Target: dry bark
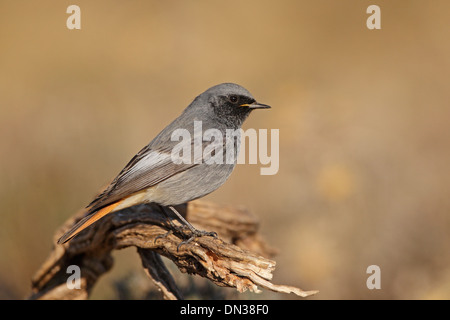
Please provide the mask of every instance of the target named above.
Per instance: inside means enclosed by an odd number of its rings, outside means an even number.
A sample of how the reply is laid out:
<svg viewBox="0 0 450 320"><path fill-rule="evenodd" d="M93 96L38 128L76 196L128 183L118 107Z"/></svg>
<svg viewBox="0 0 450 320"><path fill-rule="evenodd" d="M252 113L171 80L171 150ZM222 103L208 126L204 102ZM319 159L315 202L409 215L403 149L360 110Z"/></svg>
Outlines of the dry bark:
<svg viewBox="0 0 450 320"><path fill-rule="evenodd" d="M162 293L165 299L182 299L183 295L161 259L160 255L167 257L175 263L181 271L202 276L220 286L233 287L242 292L248 290L259 293L259 286L277 292L292 293L304 297L317 293L289 286L276 285L271 282L273 272L275 268L275 261L270 259L276 252L263 241L258 232L258 219L245 209L226 206L221 206L208 202L198 200L176 208L198 229L217 232L218 238L207 236L198 238L189 243L179 246L182 241L188 238L190 231L186 229L174 228L174 224L180 226L174 216L170 225L167 217L161 213L161 208L155 205L140 205L106 216L64 245L56 245L56 240L85 214L84 210L79 212L62 226L54 235L54 247L49 256L32 278L32 293L29 299L86 299L100 276L112 268L113 264L111 251L132 246L136 247L146 272ZM79 266L81 273L80 289L70 289L67 285L68 274L66 269L71 265Z"/></svg>

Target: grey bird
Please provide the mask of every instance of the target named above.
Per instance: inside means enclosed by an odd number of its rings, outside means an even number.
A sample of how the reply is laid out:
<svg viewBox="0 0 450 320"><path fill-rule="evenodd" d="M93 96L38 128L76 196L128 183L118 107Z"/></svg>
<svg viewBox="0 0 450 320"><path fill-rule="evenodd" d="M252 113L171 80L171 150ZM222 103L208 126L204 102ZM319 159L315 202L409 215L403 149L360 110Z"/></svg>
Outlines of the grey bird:
<svg viewBox="0 0 450 320"><path fill-rule="evenodd" d="M191 231L192 235L187 242L198 236L211 235L216 233L202 231L195 228L172 207L202 197L212 192L221 186L229 177L235 166L239 150L240 134L239 129L252 110L270 108L270 106L256 102L252 95L243 87L233 83L223 83L210 88L195 98L191 104L171 123L166 127L147 145L134 156L108 187L87 206L88 210L86 216L77 223L58 240L59 244L65 243L96 221L108 214L132 206L145 203L156 203L162 207L166 207L173 211ZM195 132L195 123L201 123L201 129L204 133L209 129L222 133L227 138L220 142L224 161L206 161L195 156L185 157L180 161L174 161L174 148L181 145L179 140L174 139L174 132L188 132L192 138L198 136L199 132ZM196 143L204 147L211 143L202 138L200 142L193 139L187 142L190 147L195 147ZM232 146L232 162L226 160L227 150ZM230 130L237 133L230 138L226 133Z"/></svg>

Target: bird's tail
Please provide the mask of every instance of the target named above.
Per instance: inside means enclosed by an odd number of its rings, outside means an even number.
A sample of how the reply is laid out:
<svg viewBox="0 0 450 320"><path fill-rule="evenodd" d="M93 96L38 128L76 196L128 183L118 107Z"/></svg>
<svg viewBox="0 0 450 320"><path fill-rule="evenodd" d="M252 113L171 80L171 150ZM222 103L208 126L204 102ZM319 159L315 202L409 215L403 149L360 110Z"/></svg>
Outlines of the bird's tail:
<svg viewBox="0 0 450 320"><path fill-rule="evenodd" d="M87 216L82 219L77 223L58 240L57 244L62 244L70 240L80 232L89 226L109 213L120 204L122 200L111 204Z"/></svg>

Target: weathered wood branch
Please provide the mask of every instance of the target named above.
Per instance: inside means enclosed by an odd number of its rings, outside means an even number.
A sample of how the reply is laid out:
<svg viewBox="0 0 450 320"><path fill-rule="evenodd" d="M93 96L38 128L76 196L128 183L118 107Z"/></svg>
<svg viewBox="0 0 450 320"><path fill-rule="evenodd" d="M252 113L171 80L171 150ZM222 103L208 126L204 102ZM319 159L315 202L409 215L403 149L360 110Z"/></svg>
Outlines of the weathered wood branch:
<svg viewBox="0 0 450 320"><path fill-rule="evenodd" d="M275 285L271 281L276 262L269 258L275 253L262 239L258 233L258 222L254 215L243 209L220 206L205 201L194 201L176 208L193 224L199 229L218 232L217 238L207 236L198 238L191 242L178 247L181 241L189 237L189 230L181 231L169 223L167 218L156 205L140 205L106 216L64 245L55 245L49 256L32 279L32 293L29 299L86 299L100 276L109 270L114 263L110 253L114 250L132 246L136 247L145 271L162 293L165 299L183 299L182 294L160 257L161 254L173 261L181 271L202 276L220 286L234 287L241 292L248 290L259 293L259 287L278 292L293 293L305 298L317 291L304 291L296 287ZM70 289L67 285L67 268L70 264L80 266L81 274L80 289ZM84 216L85 211L80 211L54 234L54 242L77 221ZM172 223L180 225L174 216Z"/></svg>

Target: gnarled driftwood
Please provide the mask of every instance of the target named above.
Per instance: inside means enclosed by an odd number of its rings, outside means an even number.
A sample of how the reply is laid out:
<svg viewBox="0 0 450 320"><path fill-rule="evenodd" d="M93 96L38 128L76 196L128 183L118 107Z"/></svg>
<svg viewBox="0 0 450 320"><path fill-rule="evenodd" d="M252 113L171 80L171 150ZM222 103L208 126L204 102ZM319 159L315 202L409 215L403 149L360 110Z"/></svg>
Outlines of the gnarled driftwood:
<svg viewBox="0 0 450 320"><path fill-rule="evenodd" d="M276 263L269 258L275 253L262 239L257 232L258 220L246 210L233 207L221 206L208 202L198 200L178 207L178 211L185 215L190 222L200 229L217 232L218 238L207 236L201 237L179 247L180 242L189 237L189 230L174 230L167 217L161 213L161 208L152 204L136 206L108 215L64 245L55 245L50 255L33 277L31 299L86 299L100 276L113 266L112 250L133 246L137 247L144 269L163 294L164 299L183 299L182 294L161 259L160 255L167 257L175 263L181 271L199 275L208 279L220 286L234 287L241 292L248 290L259 292L258 286L278 292L293 293L305 298L317 291L304 291L296 287L276 285L270 282ZM67 280L70 275L66 273L69 265L77 265L81 270L80 289L71 289L67 284ZM85 215L83 209L61 227L54 236L54 242L77 221ZM179 225L174 216L172 222Z"/></svg>

